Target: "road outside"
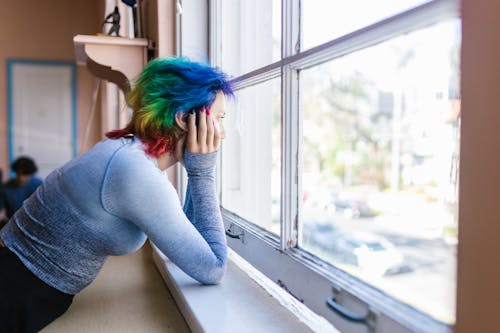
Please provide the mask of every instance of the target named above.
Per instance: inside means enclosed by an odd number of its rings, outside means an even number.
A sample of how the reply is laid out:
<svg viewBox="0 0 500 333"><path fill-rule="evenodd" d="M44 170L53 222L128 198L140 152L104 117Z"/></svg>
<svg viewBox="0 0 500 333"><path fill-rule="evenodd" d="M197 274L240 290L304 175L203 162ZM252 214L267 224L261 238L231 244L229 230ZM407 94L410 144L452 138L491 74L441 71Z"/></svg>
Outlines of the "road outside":
<svg viewBox="0 0 500 333"><path fill-rule="evenodd" d="M404 258L399 270L387 274L370 274L333 256L324 246L319 246L313 242L304 242L303 247L311 252L345 270L391 295L421 310L442 321L449 323L454 321L455 308L456 260L456 246L453 242L445 241L443 237L443 227L436 218L436 212L428 209L414 210L405 216L399 216L395 214L381 214L377 216L360 218L349 218L349 214L329 209L321 209L304 205L303 216L305 225L320 224L330 224L335 231L345 235L370 234L388 241ZM332 243L337 241L335 236L331 236Z"/></svg>

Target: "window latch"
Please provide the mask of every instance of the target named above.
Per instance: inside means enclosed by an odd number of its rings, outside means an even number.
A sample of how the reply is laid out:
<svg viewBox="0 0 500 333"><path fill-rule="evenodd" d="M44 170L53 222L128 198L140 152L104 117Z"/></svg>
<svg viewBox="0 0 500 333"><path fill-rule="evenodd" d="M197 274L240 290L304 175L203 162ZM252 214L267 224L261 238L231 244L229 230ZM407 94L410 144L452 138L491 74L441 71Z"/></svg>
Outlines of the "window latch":
<svg viewBox="0 0 500 333"><path fill-rule="evenodd" d="M241 230L241 232L239 234L235 233L234 228L235 227L234 223L231 223L229 227L225 232L228 237L236 239L240 239L243 244L244 242L244 234L245 234L244 230Z"/></svg>
<svg viewBox="0 0 500 333"><path fill-rule="evenodd" d="M334 296L328 298L326 302L329 308L331 309L345 319L352 322L366 325L370 333L371 332L375 332L377 313L370 308L367 313L363 315L357 314L351 311L339 303L337 299L341 291L340 289L334 287Z"/></svg>

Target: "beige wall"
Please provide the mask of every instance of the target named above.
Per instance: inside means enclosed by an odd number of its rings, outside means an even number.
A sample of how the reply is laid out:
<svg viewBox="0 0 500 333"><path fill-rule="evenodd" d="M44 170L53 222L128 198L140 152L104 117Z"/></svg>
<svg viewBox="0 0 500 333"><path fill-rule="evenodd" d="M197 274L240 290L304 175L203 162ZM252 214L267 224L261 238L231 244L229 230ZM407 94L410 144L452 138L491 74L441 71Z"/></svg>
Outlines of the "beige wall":
<svg viewBox="0 0 500 333"><path fill-rule="evenodd" d="M147 0L141 2L144 18L143 22L144 30L144 36L155 43L155 57L168 57L175 56L175 29L176 21L175 6L176 0Z"/></svg>
<svg viewBox="0 0 500 333"><path fill-rule="evenodd" d="M4 172L4 182L9 169L8 152L6 59L13 58L35 60L56 60L74 61L75 55L72 39L75 34L94 34L101 31L101 23L104 16L105 0L88 0L84 1L68 0L52 0L46 1L32 0L14 1L0 0L0 63L0 167ZM143 23L145 36L156 43L156 56L173 56L175 51L175 0L143 0ZM91 111L93 90L97 81L84 66L78 66L77 71L78 153L84 152L104 136L101 129L101 102L97 103L92 122L89 125L89 115ZM84 138L88 130L88 137L83 148Z"/></svg>
<svg viewBox="0 0 500 333"><path fill-rule="evenodd" d="M500 111L499 107L500 93L500 46L498 34L500 30L500 1L486 0L462 0L463 20L462 69L462 120L461 143L459 227L457 291L457 317L456 332L461 333L482 332L500 332L500 323L498 319L500 307L500 226L499 200L500 196Z"/></svg>
<svg viewBox="0 0 500 333"><path fill-rule="evenodd" d="M6 58L19 58L33 60L75 60L75 55L72 39L75 34L93 34L99 29L103 8L100 0L88 0L84 1L68 0L30 0L14 1L0 0L0 140L0 167L4 172L4 181L8 170L8 156L6 74ZM84 67L78 66L77 75L77 101L79 142L81 142L89 111L93 81L92 77ZM89 136L94 142L100 135L96 130L101 126L93 126Z"/></svg>
<svg viewBox="0 0 500 333"><path fill-rule="evenodd" d="M158 51L157 55L161 57L174 56L176 53L176 40L175 36L176 22L176 12L175 14L176 0L160 0L157 5L158 9Z"/></svg>

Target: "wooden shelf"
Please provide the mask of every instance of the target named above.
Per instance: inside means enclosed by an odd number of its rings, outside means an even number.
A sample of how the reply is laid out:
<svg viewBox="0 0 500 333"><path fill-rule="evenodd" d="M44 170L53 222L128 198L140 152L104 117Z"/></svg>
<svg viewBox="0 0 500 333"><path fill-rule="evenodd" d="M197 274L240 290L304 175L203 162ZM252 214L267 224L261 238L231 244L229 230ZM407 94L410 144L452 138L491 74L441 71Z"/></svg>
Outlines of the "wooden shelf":
<svg viewBox="0 0 500 333"><path fill-rule="evenodd" d="M147 61L147 45L148 43L146 39L133 39L120 37L104 36L82 35L76 35L73 39L75 48L77 64L85 64L92 73L96 76L114 83L118 85L125 94L131 89L130 81L138 75Z"/></svg>

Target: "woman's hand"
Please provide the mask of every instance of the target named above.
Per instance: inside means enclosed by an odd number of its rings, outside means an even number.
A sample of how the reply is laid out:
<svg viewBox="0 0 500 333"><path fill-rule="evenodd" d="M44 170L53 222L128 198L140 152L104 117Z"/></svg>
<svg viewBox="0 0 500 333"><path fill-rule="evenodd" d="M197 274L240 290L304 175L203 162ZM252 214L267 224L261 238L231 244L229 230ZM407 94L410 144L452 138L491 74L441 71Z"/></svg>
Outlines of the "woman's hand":
<svg viewBox="0 0 500 333"><path fill-rule="evenodd" d="M218 150L220 142L220 136L218 126L214 126L214 121L209 109L202 108L198 115L198 125L196 125L196 113L194 112L190 113L188 117L188 129L186 150L192 153L196 153L207 154Z"/></svg>

